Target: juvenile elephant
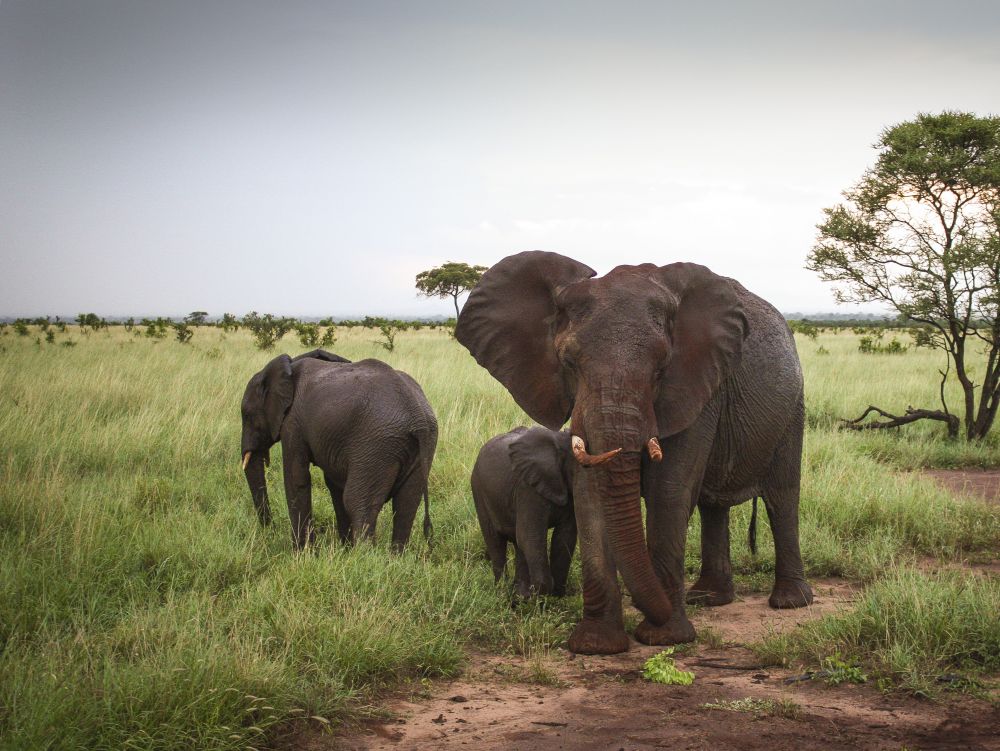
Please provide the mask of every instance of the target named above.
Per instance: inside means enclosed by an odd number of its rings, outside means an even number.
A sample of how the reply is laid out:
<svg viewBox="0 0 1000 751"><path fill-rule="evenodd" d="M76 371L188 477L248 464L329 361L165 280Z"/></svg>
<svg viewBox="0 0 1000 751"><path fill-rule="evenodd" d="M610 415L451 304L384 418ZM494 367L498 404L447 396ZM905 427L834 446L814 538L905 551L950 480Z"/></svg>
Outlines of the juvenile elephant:
<svg viewBox="0 0 1000 751"><path fill-rule="evenodd" d="M728 522L730 506L763 496L773 534L776 557L775 580L769 602L773 608L800 607L812 602L799 550L798 515L804 410L802 375L793 338L780 312L736 282L693 263L622 265L600 278L588 266L556 253L533 251L506 257L485 273L459 316L455 335L534 420L556 430L570 418L574 456L586 470L575 474L574 499L581 544L584 614L567 643L573 652L610 653L628 650L617 571L645 618L634 634L644 644L667 644L692 640L696 634L684 611L684 553L688 518L697 504L702 522L702 569L693 594L715 605L729 602L733 595ZM646 530L643 526L640 496L646 500Z"/></svg>
<svg viewBox="0 0 1000 751"><path fill-rule="evenodd" d="M575 463L570 449L570 434L539 427L519 427L507 433L493 438L481 448L471 476L471 486L477 515L495 577L498 582L505 572L508 544L513 543L515 550L515 592L524 599L534 594L564 595L567 577L576 542L576 526L572 498L572 475ZM550 554L546 552L547 531L553 529Z"/></svg>
<svg viewBox="0 0 1000 751"><path fill-rule="evenodd" d="M389 498L393 500L392 548L398 552L406 544L422 497L424 502L424 536L431 535L427 484L438 436L437 421L419 385L408 375L372 358L354 363L322 350L315 350L293 359L284 354L275 358L249 380L241 405L243 468L261 524L270 524L271 518L264 469L272 445L281 440L284 477L294 547L301 549L313 537L310 462L321 468L333 501L339 538L345 543L373 537L378 513Z"/></svg>

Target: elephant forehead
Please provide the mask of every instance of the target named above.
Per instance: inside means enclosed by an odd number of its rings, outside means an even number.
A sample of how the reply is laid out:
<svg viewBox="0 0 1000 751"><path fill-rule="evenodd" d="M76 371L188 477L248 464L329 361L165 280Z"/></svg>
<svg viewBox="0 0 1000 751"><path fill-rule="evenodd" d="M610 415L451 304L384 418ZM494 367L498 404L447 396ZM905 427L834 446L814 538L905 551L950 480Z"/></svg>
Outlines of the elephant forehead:
<svg viewBox="0 0 1000 751"><path fill-rule="evenodd" d="M632 309L649 305L665 309L675 301L669 291L651 274L657 270L651 263L640 266L618 266L605 276L576 282L562 291L558 301L571 317L575 314L582 315L609 308Z"/></svg>

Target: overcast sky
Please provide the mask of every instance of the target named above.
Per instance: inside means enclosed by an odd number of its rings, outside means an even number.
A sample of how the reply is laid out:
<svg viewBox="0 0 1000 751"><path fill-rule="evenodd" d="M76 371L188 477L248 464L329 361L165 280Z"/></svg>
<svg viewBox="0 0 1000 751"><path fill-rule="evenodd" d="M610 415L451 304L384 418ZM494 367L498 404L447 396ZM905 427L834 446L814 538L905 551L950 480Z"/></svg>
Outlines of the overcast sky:
<svg viewBox="0 0 1000 751"><path fill-rule="evenodd" d="M883 128L924 111L1000 112L1000 4L996 0L936 2L507 2L170 0L0 0L0 316L96 312L103 315L265 311L296 315L448 315L451 302L416 298L414 274L450 259L490 265L509 253L538 248L565 253L605 272L619 263L696 261L737 279L787 312L835 311L830 289L802 268L823 212L875 160L872 145Z"/></svg>

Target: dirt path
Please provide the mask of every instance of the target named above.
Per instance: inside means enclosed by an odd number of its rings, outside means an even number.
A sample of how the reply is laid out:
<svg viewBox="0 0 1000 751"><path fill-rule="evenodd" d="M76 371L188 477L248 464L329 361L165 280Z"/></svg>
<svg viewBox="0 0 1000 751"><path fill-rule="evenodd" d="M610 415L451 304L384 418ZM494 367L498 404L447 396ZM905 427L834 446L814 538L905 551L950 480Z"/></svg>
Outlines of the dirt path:
<svg viewBox="0 0 1000 751"><path fill-rule="evenodd" d="M932 478L941 485L955 494L976 497L993 504L1000 504L1000 470L972 470L968 469L958 470L931 469L921 472Z"/></svg>
<svg viewBox="0 0 1000 751"><path fill-rule="evenodd" d="M308 733L291 738L288 747L310 751L396 749L522 749L526 751L563 749L643 751L656 748L784 751L788 749L1000 749L1000 708L966 697L937 704L899 696L885 697L869 686L828 687L821 682L785 682L794 672L758 666L756 657L744 646L772 629L780 631L838 609L851 601L853 589L841 580L815 581L816 604L807 610L775 611L766 606L766 595L751 594L724 608L701 609L693 620L701 633L713 636L676 660L679 666L696 674L695 684L687 687L652 684L639 677L642 663L660 649L636 644L627 654L605 657L574 656L562 651L538 660L475 654L461 679L436 684L428 698L397 698L387 704L392 718L333 735ZM734 711L706 708L704 704L749 698L774 702L770 710Z"/></svg>

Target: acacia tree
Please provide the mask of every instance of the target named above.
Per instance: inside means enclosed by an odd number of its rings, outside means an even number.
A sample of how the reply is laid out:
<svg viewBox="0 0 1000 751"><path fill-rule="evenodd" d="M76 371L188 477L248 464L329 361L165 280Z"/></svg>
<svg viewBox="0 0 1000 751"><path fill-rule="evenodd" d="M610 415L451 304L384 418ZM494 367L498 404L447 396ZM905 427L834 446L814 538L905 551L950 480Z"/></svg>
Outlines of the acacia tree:
<svg viewBox="0 0 1000 751"><path fill-rule="evenodd" d="M459 262L447 262L441 266L423 271L416 275L416 284L419 294L426 297L437 297L441 299L452 297L457 318L459 314L458 299L460 295L466 293L477 285L487 267L478 265L474 266Z"/></svg>
<svg viewBox="0 0 1000 751"><path fill-rule="evenodd" d="M858 428L892 427L928 417L949 423L949 435L958 435L959 422L945 401L945 385L953 376L963 391L965 436L970 441L984 438L993 424L1000 404L1000 117L978 117L972 113L948 112L922 115L884 130L877 144L878 159L854 187L844 192L846 202L825 210L826 218L818 227L820 234L806 265L826 281L837 283L837 302L879 302L924 327L923 344L941 349L948 359L939 384L942 410L908 410L900 417L873 406L851 424ZM872 410L890 419L886 422L861 422Z"/></svg>

